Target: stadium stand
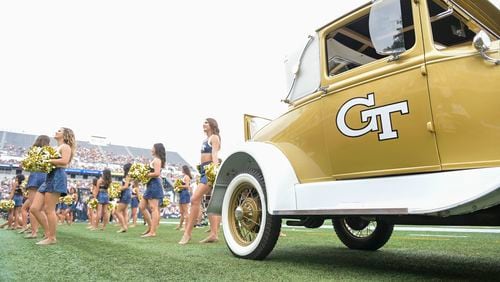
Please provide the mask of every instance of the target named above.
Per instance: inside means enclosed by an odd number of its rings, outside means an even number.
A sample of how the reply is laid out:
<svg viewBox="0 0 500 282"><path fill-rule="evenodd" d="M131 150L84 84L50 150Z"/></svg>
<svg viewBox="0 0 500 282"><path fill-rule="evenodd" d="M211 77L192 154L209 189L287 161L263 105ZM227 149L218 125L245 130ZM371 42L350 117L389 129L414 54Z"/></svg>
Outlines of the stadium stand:
<svg viewBox="0 0 500 282"><path fill-rule="evenodd" d="M122 165L128 162L146 162L151 159L150 148L141 148L122 145L117 145L111 144L104 146L94 145L87 141L77 141L77 151L75 159L72 163L71 168L101 169L105 167L111 167L116 172L120 172ZM32 134L18 133L6 131L0 131L0 164L17 165L26 151L34 142L37 136ZM183 165L187 165L192 168L177 152L171 151L167 151L167 161L168 165L180 170ZM56 145L54 139L51 142L52 147Z"/></svg>

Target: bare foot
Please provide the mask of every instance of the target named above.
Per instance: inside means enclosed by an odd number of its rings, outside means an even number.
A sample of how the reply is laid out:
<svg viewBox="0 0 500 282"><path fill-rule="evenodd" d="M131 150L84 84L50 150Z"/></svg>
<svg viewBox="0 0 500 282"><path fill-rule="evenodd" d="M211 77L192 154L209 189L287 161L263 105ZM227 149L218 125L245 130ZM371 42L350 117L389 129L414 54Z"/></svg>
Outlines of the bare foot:
<svg viewBox="0 0 500 282"><path fill-rule="evenodd" d="M210 236L198 242L203 243L213 243L218 242L218 239L219 238Z"/></svg>
<svg viewBox="0 0 500 282"><path fill-rule="evenodd" d="M189 236L183 235L182 239L177 243L181 245L186 245L191 239L191 237Z"/></svg>
<svg viewBox="0 0 500 282"><path fill-rule="evenodd" d="M26 227L22 229L17 233L21 234L27 231L28 231L29 227Z"/></svg>
<svg viewBox="0 0 500 282"><path fill-rule="evenodd" d="M38 235L36 234L29 234L23 237L26 239L34 239L38 237Z"/></svg>
<svg viewBox="0 0 500 282"><path fill-rule="evenodd" d="M123 233L127 231L126 229L121 229L116 232L118 233Z"/></svg>
<svg viewBox="0 0 500 282"><path fill-rule="evenodd" d="M141 234L141 235L145 235L151 232L150 231L148 228L147 230L142 233Z"/></svg>
<svg viewBox="0 0 500 282"><path fill-rule="evenodd" d="M156 237L156 234L150 233L148 233L141 236L143 238L152 237Z"/></svg>
<svg viewBox="0 0 500 282"><path fill-rule="evenodd" d="M36 245L49 245L56 244L57 242L57 240L55 239L47 239L49 238L45 239L36 243Z"/></svg>

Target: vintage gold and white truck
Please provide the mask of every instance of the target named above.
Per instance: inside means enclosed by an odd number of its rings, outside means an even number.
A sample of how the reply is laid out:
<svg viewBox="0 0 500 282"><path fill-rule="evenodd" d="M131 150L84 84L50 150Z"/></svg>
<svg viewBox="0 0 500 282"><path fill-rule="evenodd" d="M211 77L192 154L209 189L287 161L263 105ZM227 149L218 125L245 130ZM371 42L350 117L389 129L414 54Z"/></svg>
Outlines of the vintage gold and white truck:
<svg viewBox="0 0 500 282"><path fill-rule="evenodd" d="M379 0L370 2L318 29L297 53L287 58L290 88L285 101L290 105L288 111L258 130L253 126L258 119L245 115L246 142L237 150L229 155L221 166L215 182L209 212L221 214L225 239L230 251L237 257L262 260L272 251L279 236L282 222L292 226L318 227L331 218L336 234L346 246L354 249L375 250L383 246L391 236L394 224L435 225L465 225L500 226L500 11L488 0Z"/></svg>

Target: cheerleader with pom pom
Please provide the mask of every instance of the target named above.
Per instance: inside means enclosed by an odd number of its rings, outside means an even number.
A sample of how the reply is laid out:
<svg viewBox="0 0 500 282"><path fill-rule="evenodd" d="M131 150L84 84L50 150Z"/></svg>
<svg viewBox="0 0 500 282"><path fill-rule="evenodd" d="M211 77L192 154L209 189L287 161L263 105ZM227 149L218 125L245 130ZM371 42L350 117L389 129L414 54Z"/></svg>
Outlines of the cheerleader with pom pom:
<svg viewBox="0 0 500 282"><path fill-rule="evenodd" d="M196 218L200 211L202 198L206 194L210 193L212 184L210 184L205 173L205 167L211 164L218 165L219 161L218 154L221 145L219 132L220 132L217 122L211 118L207 118L203 125L203 129L207 137L207 139L203 142L201 151L200 182L191 199L191 208L188 221L182 238L179 242L179 244L184 245L190 241L193 228L196 221ZM218 241L218 231L220 220L220 216L213 215L209 215L210 227L210 235L199 243L210 243Z"/></svg>
<svg viewBox="0 0 500 282"><path fill-rule="evenodd" d="M136 227L137 221L137 215L139 204L139 192L139 181L135 180L132 181L131 198L131 207L132 225L129 227Z"/></svg>
<svg viewBox="0 0 500 282"><path fill-rule="evenodd" d="M183 231L183 223L188 221L189 211L189 206L191 195L191 185L190 185L192 177L188 166L184 165L182 167L182 171L184 175L180 185L177 185L178 189L180 189L179 194L179 204L180 218L179 225L175 229Z"/></svg>
<svg viewBox="0 0 500 282"><path fill-rule="evenodd" d="M71 205L68 207L70 208L69 215L69 222L70 226L75 220L76 214L76 207L79 199L78 198L78 193L76 188L75 187L71 187L70 192L71 201ZM69 203L69 200L68 201Z"/></svg>
<svg viewBox="0 0 500 282"><path fill-rule="evenodd" d="M161 180L161 169L165 167L166 159L166 151L164 145L160 143L155 143L152 149L152 155L154 158L150 165L150 172L147 176L151 179L147 183L147 187L139 206L144 219L148 225L148 229L142 234L142 237L155 237L157 228L159 224L160 215L159 210L160 200L164 198ZM148 207L151 212L148 211Z"/></svg>
<svg viewBox="0 0 500 282"><path fill-rule="evenodd" d="M33 214L30 208L34 201L35 196L37 191L44 182L45 182L47 174L44 172L30 172L26 186L26 190L28 191L28 198L23 205L22 209L25 210L26 214L29 212L30 216L31 234L26 235L25 238L30 239L37 238L38 234L39 223L36 218ZM50 138L46 135L39 135L32 146L42 148L50 145Z"/></svg>
<svg viewBox="0 0 500 282"><path fill-rule="evenodd" d="M59 200L58 204L56 206L56 213L58 217L59 221L59 225L63 224L67 217L67 210L68 206L64 201L64 197L60 197Z"/></svg>
<svg viewBox="0 0 500 282"><path fill-rule="evenodd" d="M131 163L128 163L123 166L124 174L124 179L120 188L121 192L117 207L115 213L121 227L116 233L122 233L128 231L128 206L131 202L132 195L131 190L131 178L127 175L132 165Z"/></svg>
<svg viewBox="0 0 500 282"><path fill-rule="evenodd" d="M0 226L0 229L2 229L6 227L9 229L10 229L14 219L11 213L13 211L15 204L13 200L0 200L0 210L3 211L7 211L8 213L8 220Z"/></svg>
<svg viewBox="0 0 500 282"><path fill-rule="evenodd" d="M17 229L21 228L20 221L20 217L23 198L23 192L20 184L24 181L25 177L23 174L17 174L13 180L11 187L10 199L14 201L14 208L9 211L8 221L9 229Z"/></svg>
<svg viewBox="0 0 500 282"><path fill-rule="evenodd" d="M101 228L104 231L107 224L108 224L110 216L109 211L108 204L109 206L109 200L108 189L112 181L111 176L111 171L108 169L104 169L101 176L97 182L97 187L99 188L98 193L96 197L99 203L97 209L97 215L96 228L98 228L99 222L102 217L103 224Z"/></svg>
<svg viewBox="0 0 500 282"><path fill-rule="evenodd" d="M98 190L97 183L98 179L93 177L92 182L92 187L90 196L88 200L87 211L87 217L89 221L89 226L86 228L93 230L97 229L97 219L96 210L90 203L94 201L97 194L98 194Z"/></svg>
<svg viewBox="0 0 500 282"><path fill-rule="evenodd" d="M74 155L76 148L76 143L75 136L72 130L68 128L61 128L56 132L54 137L58 144L58 146L56 150L61 157L57 159L49 159L48 162L49 163L56 167L48 173L46 180L41 186L36 194L31 208L35 217L44 229L46 238L36 244L40 245L48 245L56 243L57 216L55 212L55 208L60 196L64 196L68 193L67 184L67 177L64 169L69 165ZM43 209L45 213L42 212Z"/></svg>

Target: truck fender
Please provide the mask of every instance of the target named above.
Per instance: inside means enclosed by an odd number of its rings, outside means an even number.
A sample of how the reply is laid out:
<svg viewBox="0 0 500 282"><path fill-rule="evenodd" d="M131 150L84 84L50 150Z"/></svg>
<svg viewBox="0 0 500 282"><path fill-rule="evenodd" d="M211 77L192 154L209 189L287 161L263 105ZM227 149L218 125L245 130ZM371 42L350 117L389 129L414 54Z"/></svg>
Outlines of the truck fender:
<svg viewBox="0 0 500 282"><path fill-rule="evenodd" d="M246 142L231 153L221 165L217 176L207 212L214 214L222 214L222 204L226 190L232 179L239 174L252 169L260 171L264 178L267 201L268 212L271 214L278 210L296 210L296 197L294 188L299 182L292 166L282 151L272 144L260 142Z"/></svg>

